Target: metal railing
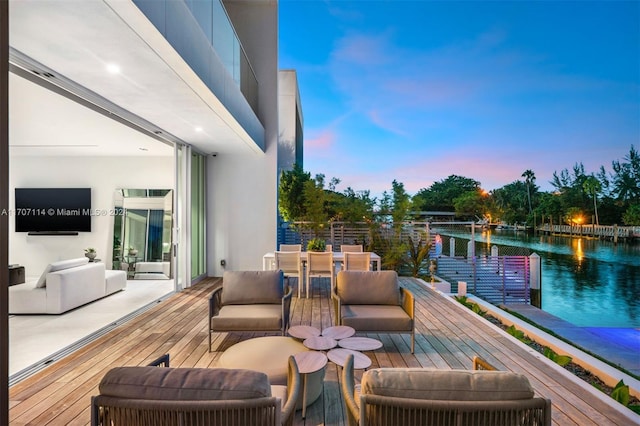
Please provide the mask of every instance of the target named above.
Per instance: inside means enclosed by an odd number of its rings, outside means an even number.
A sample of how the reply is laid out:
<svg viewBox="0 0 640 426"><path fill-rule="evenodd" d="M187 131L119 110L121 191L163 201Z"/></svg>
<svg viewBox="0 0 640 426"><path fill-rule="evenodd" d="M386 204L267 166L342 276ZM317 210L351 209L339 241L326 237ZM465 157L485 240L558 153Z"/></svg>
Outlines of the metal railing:
<svg viewBox="0 0 640 426"><path fill-rule="evenodd" d="M437 258L437 265L436 276L451 284L451 291L456 294L458 290L458 282L466 282L467 292L496 305L503 304L523 303L529 304L531 300L530 294L531 282L530 258L526 256L492 256L454 257L442 256Z"/></svg>

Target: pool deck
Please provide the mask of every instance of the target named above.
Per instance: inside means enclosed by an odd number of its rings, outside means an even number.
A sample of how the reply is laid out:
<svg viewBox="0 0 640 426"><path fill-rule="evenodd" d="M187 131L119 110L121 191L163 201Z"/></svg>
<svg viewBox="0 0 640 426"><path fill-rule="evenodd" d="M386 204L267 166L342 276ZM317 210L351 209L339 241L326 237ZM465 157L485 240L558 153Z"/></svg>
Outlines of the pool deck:
<svg viewBox="0 0 640 426"><path fill-rule="evenodd" d="M630 328L584 327L577 326L530 305L519 304L517 305L507 305L508 309L518 313L539 325L548 329L585 350L621 367L636 376L640 376L640 329Z"/></svg>

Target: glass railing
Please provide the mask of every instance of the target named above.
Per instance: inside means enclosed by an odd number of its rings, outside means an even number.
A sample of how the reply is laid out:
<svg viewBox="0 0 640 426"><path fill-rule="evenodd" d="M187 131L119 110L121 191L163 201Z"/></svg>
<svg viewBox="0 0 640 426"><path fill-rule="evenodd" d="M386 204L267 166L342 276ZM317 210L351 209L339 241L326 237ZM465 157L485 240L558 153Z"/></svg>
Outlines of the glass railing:
<svg viewBox="0 0 640 426"><path fill-rule="evenodd" d="M216 94L216 86L211 82L216 71L209 68L210 64L203 53L205 48L212 48L216 55L251 107L256 115L258 111L258 83L254 72L221 0L198 1L154 0L134 0L134 2L180 54L183 58L208 86ZM197 29L192 26L194 20L197 25Z"/></svg>
<svg viewBox="0 0 640 426"><path fill-rule="evenodd" d="M197 19L201 28L207 35L214 49L227 70L230 74L253 109L257 113L257 91L258 84L255 74L233 27L225 9L220 0L212 0L212 25L210 26L200 24L202 20L198 18ZM192 3L187 3L193 14L197 16ZM212 34L209 37L208 31Z"/></svg>

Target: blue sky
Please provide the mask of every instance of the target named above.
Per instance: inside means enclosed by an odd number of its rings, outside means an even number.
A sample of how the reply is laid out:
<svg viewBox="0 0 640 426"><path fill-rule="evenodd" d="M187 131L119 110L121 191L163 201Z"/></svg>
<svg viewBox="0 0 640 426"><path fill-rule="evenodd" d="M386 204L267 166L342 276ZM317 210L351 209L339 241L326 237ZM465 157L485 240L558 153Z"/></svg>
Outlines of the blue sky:
<svg viewBox="0 0 640 426"><path fill-rule="evenodd" d="M621 160L633 145L640 150L640 2L612 1L358 1L280 0L279 68L297 70L304 118L304 169L313 175L320 173L341 179L338 189L371 190L373 197L390 190L393 179L400 181L411 195L454 173L480 181L483 188L491 190L520 179L524 170L533 169L540 189L550 191L552 174L582 161L588 174L604 166L610 173L612 160Z"/></svg>

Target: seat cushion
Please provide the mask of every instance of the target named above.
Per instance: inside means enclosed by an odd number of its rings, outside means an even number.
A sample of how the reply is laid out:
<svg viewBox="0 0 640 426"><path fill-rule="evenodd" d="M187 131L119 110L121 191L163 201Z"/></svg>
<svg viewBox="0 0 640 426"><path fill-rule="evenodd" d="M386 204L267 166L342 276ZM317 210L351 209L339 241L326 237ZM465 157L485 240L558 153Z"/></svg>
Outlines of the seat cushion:
<svg viewBox="0 0 640 426"><path fill-rule="evenodd" d="M222 307L219 312L219 315L212 317L211 321L212 329L215 330L229 331L262 330L268 331L281 330L282 326L282 308L281 304L253 304L249 305L227 305Z"/></svg>
<svg viewBox="0 0 640 426"><path fill-rule="evenodd" d="M223 275L223 287L221 301L223 305L242 304L257 304L282 303L282 298L284 295L284 279L282 271L226 271Z"/></svg>
<svg viewBox="0 0 640 426"><path fill-rule="evenodd" d="M398 278L396 271L340 271L337 276L336 287L336 291L343 304L387 305L400 305L400 298Z"/></svg>
<svg viewBox="0 0 640 426"><path fill-rule="evenodd" d="M382 305L341 305L342 325L353 327L356 331L412 331L412 321L408 314L400 306Z"/></svg>
<svg viewBox="0 0 640 426"><path fill-rule="evenodd" d="M416 368L380 368L367 371L363 374L360 391L364 394L371 394L394 397L433 400L477 401L520 400L533 398L534 392L527 378L523 375L505 371L485 371L447 370Z"/></svg>
<svg viewBox="0 0 640 426"><path fill-rule="evenodd" d="M271 396L270 384L266 374L260 372L241 369L197 368L185 368L137 367L116 367L107 372L99 384L100 394L108 396L135 399L166 400L212 400L251 399Z"/></svg>

